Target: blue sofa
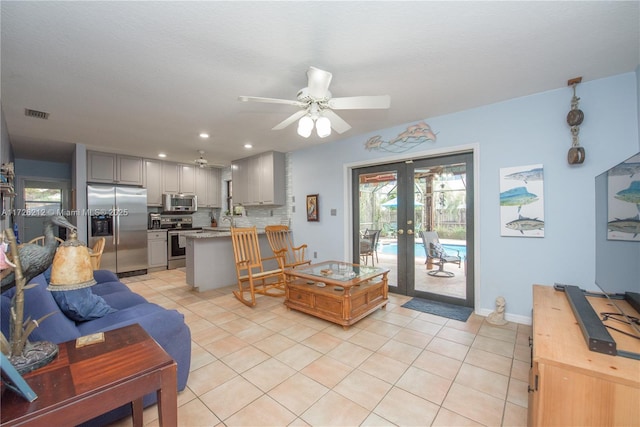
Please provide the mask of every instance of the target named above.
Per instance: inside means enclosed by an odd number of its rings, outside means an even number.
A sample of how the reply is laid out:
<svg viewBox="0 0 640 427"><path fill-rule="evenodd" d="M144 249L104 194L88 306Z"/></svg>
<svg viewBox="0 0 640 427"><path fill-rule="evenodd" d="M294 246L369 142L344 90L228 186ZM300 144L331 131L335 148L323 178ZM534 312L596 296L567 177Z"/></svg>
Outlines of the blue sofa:
<svg viewBox="0 0 640 427"><path fill-rule="evenodd" d="M49 341L57 344L74 339L87 334L115 329L135 323L139 323L177 363L177 375L178 391L184 390L189 374L191 355L191 338L190 331L184 320L184 316L176 310L169 310L149 302L141 296L133 292L112 272L105 270L96 270L93 274L97 284L89 288L97 295L101 296L115 311L97 319L83 322L75 322L64 315L60 310L47 286L48 271L34 278L30 283L38 285L25 291L24 318L38 319L51 312L56 313L41 322L29 337L29 341ZM14 287L0 295L0 326L3 334L9 339L10 313L11 299L16 291ZM97 417L83 425L96 426L110 423L131 413L129 404ZM154 404L157 396L153 393L144 397L144 406Z"/></svg>

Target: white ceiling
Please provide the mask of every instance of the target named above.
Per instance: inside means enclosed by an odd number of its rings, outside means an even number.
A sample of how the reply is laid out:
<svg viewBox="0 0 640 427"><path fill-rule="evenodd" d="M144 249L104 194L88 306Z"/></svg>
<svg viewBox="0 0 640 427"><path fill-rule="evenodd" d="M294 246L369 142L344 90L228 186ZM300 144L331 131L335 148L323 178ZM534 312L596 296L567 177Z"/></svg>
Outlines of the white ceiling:
<svg viewBox="0 0 640 427"><path fill-rule="evenodd" d="M243 2L27 2L1 1L1 102L16 157L61 161L70 143L82 143L93 149L151 157L166 151L169 160L192 162L201 148L210 163L224 165L235 159L271 149L289 151L465 109L566 86L568 79L583 75L583 82L634 70L640 61L640 2L399 2L341 2L325 1ZM334 73L330 89L334 97L390 94L391 109L338 111L353 129L324 139L298 137L295 124L277 132L270 129L297 110L293 106L238 102L238 95L294 99L298 90L306 86L306 70L311 65ZM48 121L25 117L25 108L49 112ZM212 134L208 141L197 137L202 130ZM248 141L255 146L250 154L242 147Z"/></svg>

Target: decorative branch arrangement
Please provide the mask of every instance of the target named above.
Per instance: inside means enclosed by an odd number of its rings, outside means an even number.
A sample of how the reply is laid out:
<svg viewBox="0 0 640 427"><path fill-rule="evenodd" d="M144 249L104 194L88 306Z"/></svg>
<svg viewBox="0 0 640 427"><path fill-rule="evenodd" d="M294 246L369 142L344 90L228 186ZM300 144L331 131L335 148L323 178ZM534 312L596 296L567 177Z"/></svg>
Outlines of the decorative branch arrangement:
<svg viewBox="0 0 640 427"><path fill-rule="evenodd" d="M44 341L32 343L27 339L32 331L44 320L56 312L50 313L36 320L29 318L24 321L24 291L35 286L26 284L22 268L18 254L18 250L14 234L11 230L4 230L5 237L9 242L12 260L14 265L15 283L15 293L12 300L10 316L10 339L5 338L4 334L0 334L0 345L2 352L7 355L12 364L21 374L45 365L51 361L58 353L57 345Z"/></svg>

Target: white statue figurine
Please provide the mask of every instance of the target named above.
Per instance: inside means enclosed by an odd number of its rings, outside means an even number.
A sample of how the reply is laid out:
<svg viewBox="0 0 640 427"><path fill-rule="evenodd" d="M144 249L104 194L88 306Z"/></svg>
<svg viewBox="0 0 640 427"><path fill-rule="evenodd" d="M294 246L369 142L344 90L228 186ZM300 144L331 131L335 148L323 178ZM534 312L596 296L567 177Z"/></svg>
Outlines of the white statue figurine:
<svg viewBox="0 0 640 427"><path fill-rule="evenodd" d="M505 319L505 310L506 302L503 296L498 296L495 301L496 307L495 311L489 314L486 319L489 324L496 325L504 325L509 322Z"/></svg>

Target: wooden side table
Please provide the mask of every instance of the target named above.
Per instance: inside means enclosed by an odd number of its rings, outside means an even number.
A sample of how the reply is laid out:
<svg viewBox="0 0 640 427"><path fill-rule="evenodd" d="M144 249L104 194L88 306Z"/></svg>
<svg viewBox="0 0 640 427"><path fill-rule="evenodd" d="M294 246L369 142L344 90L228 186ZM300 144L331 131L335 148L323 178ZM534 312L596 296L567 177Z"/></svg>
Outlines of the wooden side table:
<svg viewBox="0 0 640 427"><path fill-rule="evenodd" d="M24 375L25 380L39 397L31 403L7 389L2 393L0 421L0 426L38 426L77 425L127 403L132 403L134 426L142 426L143 396L152 392L157 392L160 426L177 426L177 364L144 330L140 325L136 324L104 333L104 342L77 348L75 340L60 344L58 357L49 365Z"/></svg>

